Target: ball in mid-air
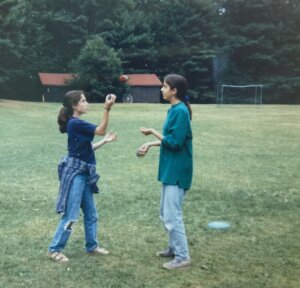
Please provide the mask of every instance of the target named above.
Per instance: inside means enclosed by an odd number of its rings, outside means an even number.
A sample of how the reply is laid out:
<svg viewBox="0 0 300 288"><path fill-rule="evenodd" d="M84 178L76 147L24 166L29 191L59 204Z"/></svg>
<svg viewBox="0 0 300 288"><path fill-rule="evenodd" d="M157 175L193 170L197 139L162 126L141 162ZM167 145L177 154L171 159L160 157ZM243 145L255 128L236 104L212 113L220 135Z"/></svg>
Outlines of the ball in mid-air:
<svg viewBox="0 0 300 288"><path fill-rule="evenodd" d="M119 81L122 83L126 83L128 80L129 79L127 75L122 75L119 77Z"/></svg>

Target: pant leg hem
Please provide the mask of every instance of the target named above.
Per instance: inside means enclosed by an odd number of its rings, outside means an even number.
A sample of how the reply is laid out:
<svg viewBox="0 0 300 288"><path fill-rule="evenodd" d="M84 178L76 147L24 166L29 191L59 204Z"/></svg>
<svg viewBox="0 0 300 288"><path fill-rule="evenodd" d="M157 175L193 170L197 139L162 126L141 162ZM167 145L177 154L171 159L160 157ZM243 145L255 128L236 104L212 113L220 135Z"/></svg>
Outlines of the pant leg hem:
<svg viewBox="0 0 300 288"><path fill-rule="evenodd" d="M91 248L85 250L87 251L85 252L90 253L91 252L99 246L100 245L96 245Z"/></svg>

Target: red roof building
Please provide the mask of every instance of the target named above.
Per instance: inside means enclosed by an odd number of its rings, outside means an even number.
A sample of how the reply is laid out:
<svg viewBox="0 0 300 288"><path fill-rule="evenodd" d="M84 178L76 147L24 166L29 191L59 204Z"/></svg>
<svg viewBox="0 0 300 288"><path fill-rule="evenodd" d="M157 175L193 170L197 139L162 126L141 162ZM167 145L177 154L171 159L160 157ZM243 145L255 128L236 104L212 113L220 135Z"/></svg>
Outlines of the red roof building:
<svg viewBox="0 0 300 288"><path fill-rule="evenodd" d="M76 74L62 73L38 73L41 83L43 87L43 93L42 97L43 101L50 102L61 102L65 94L69 89L68 85L68 81L72 80L73 79L78 76Z"/></svg>
<svg viewBox="0 0 300 288"><path fill-rule="evenodd" d="M131 91L130 92L133 98L133 102L155 103L159 103L160 101L160 91L162 84L162 83L156 75L157 74L125 74L129 77L128 78L127 84L131 87Z"/></svg>
<svg viewBox="0 0 300 288"><path fill-rule="evenodd" d="M76 74L59 73L38 73L42 85L47 86L65 86L67 85L67 81L69 81L75 78L76 76Z"/></svg>
<svg viewBox="0 0 300 288"><path fill-rule="evenodd" d="M162 83L156 75L157 74L127 74L128 78L127 84L130 86L130 93L133 99L134 103L140 102L147 103L160 103L160 91ZM43 96L43 100L49 102L61 102L64 95L69 89L68 82L78 76L77 75L68 73L38 73L41 83L44 89Z"/></svg>
<svg viewBox="0 0 300 288"><path fill-rule="evenodd" d="M161 87L162 85L162 83L156 75L157 74L126 74L128 77L129 78L127 83L131 86L157 86Z"/></svg>

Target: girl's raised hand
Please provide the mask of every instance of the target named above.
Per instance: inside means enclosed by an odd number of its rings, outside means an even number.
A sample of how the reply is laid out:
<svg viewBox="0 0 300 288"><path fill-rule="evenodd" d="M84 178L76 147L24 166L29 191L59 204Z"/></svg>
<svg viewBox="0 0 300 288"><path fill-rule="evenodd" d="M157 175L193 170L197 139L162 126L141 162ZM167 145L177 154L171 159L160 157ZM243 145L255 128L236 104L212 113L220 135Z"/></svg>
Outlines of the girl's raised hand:
<svg viewBox="0 0 300 288"><path fill-rule="evenodd" d="M117 139L117 134L115 132L111 131L109 132L105 135L103 139L106 143L114 141Z"/></svg>
<svg viewBox="0 0 300 288"><path fill-rule="evenodd" d="M151 128L140 127L140 129L141 133L145 135L149 135L153 133L153 129Z"/></svg>
<svg viewBox="0 0 300 288"><path fill-rule="evenodd" d="M105 99L105 101L104 105L106 109L110 109L113 104L114 104L116 99L116 95L112 94L108 94Z"/></svg>

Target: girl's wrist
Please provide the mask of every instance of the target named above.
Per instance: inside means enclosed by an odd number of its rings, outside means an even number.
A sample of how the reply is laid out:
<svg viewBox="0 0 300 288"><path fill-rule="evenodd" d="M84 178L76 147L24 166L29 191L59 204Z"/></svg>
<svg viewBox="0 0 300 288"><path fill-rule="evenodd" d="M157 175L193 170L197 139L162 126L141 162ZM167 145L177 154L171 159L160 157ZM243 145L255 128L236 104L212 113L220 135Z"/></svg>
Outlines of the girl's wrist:
<svg viewBox="0 0 300 288"><path fill-rule="evenodd" d="M104 105L104 109L109 112L111 109L111 107L108 107Z"/></svg>

